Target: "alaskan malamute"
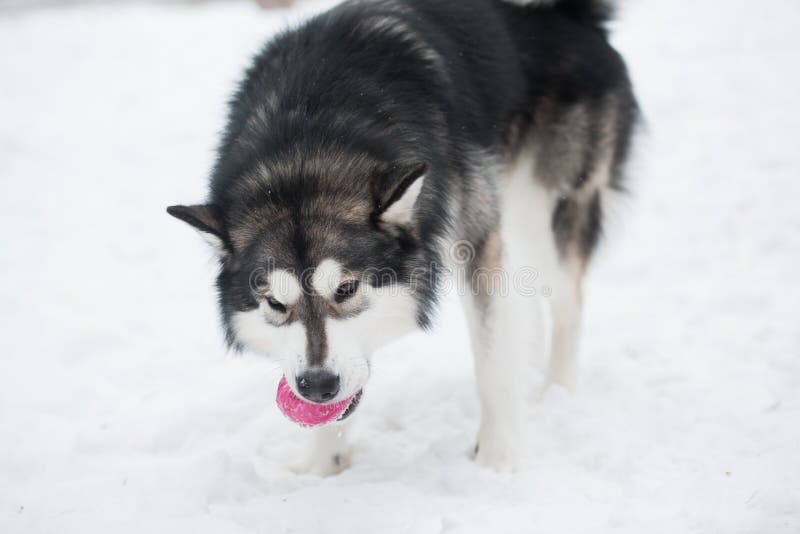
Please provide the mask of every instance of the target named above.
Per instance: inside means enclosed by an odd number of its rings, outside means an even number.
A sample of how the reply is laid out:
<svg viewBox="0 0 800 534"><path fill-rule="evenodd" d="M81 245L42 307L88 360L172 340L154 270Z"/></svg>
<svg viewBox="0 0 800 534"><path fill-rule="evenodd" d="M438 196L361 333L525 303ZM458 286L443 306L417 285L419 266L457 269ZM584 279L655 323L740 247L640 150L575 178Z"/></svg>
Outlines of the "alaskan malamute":
<svg viewBox="0 0 800 534"><path fill-rule="evenodd" d="M206 204L170 207L167 212L197 228L219 253L218 294L228 343L280 358L285 376L277 400L290 419L315 428L307 471L324 475L337 472L348 463L341 425L355 410L369 376L369 359L374 350L414 329L432 326L438 301L446 288L459 290L470 322L481 411L475 456L479 464L503 471L516 470L524 460L525 372L530 357L549 355L548 380L571 389L575 382L582 278L601 234L604 206L610 194L623 189L624 165L630 151L638 109L623 59L609 44L605 27L612 7L604 0L350 0L271 40L256 57L231 101L229 118L212 175ZM548 301L550 321L539 305Z"/></svg>

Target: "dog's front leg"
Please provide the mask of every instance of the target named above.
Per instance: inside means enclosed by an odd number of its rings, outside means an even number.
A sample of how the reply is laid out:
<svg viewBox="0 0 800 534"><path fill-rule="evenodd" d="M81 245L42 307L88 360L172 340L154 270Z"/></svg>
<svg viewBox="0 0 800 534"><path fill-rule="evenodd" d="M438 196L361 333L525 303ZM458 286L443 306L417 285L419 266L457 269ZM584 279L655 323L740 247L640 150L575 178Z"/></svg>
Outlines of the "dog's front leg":
<svg viewBox="0 0 800 534"><path fill-rule="evenodd" d="M475 368L481 413L476 450L476 463L503 472L512 472L521 468L525 449L524 413L525 401L524 387L525 359L514 339L515 333L508 328L510 306L500 297L493 297L487 302L474 304L474 317L471 323Z"/></svg>
<svg viewBox="0 0 800 534"><path fill-rule="evenodd" d="M522 467L526 446L525 418L527 365L530 349L527 345L525 333L531 331L530 316L520 312L521 298L513 289L505 286L500 239L496 238L489 242L476 263L471 282L472 294L464 296L465 309L469 324L475 362L475 370L480 401L481 415L476 448L476 462L501 472L514 472Z"/></svg>
<svg viewBox="0 0 800 534"><path fill-rule="evenodd" d="M350 447L346 437L348 423L341 422L310 429L311 441L303 459L294 467L294 471L301 474L310 474L322 477L334 475L339 473L349 466Z"/></svg>

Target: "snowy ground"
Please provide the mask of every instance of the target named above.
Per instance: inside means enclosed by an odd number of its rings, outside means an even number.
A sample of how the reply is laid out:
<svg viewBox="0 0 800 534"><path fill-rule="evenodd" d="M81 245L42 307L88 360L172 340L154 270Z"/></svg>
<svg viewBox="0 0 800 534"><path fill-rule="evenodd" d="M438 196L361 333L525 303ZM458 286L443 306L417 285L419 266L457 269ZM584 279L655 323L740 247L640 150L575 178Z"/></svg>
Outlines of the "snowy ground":
<svg viewBox="0 0 800 534"><path fill-rule="evenodd" d="M629 60L651 131L629 205L619 216L589 282L580 392L573 398L552 390L530 407L530 469L518 475L499 475L477 468L466 456L475 438L478 410L461 316L451 307L436 335L410 337L377 355L372 380L356 417L354 466L329 480L295 475L285 467L296 457L304 433L280 417L272 400L279 374L275 364L255 356L228 358L216 323L210 254L192 232L163 213L167 204L201 200L226 97L252 51L272 32L322 4L303 4L296 12L260 12L249 3L159 6L150 4L22 12L0 16L0 265L0 532L419 533L572 533L576 532L673 533L800 533L800 233L799 186L800 7L796 1L628 1L614 38ZM431 374L418 375L424 361Z"/></svg>

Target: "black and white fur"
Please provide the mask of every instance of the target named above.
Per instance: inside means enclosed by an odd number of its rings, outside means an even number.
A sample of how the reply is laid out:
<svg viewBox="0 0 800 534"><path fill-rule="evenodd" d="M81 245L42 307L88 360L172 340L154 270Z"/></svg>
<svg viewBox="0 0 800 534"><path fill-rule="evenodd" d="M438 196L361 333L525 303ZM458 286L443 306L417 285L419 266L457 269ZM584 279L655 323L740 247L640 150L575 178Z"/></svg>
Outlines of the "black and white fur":
<svg viewBox="0 0 800 534"><path fill-rule="evenodd" d="M431 327L444 278L460 271L469 282L462 298L470 323L481 408L476 461L504 472L519 469L524 458L525 367L531 357L544 357L546 332L540 302L517 290L503 291L489 274L535 269L538 288L550 288L553 330L549 364L549 380L572 389L575 383L582 278L601 233L604 205L610 193L623 190L623 173L638 112L624 62L608 42L604 25L612 11L604 0L564 0L517 2L492 0L350 0L273 39L255 59L233 98L206 205L170 207L168 212L194 226L214 245L220 256L219 302L229 344L278 356L290 385L298 392L297 377L312 370L339 377L334 401L361 392L369 376L369 357L375 349L415 328ZM340 427L317 429L307 471L325 475L339 471L348 461Z"/></svg>

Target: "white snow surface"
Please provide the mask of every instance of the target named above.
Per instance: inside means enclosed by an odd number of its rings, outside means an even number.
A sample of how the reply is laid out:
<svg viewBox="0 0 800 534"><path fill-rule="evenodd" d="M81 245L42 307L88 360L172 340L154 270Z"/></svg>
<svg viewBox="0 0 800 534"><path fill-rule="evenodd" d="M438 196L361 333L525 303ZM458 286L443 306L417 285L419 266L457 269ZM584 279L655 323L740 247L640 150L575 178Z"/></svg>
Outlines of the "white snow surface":
<svg viewBox="0 0 800 534"><path fill-rule="evenodd" d="M202 201L227 98L251 56L273 32L331 4L310 2L289 11L260 11L250 3L100 5L7 12L0 17L0 314L0 533L17 533L581 533L800 533L800 161L797 142L800 129L800 7L796 0L639 0L625 3L612 37L628 61L649 126L624 208L616 214L588 281L580 388L574 397L554 388L531 398L529 467L518 474L502 475L479 468L470 460L479 414L462 312L448 302L435 333L412 335L375 355L372 378L354 420L352 468L326 480L290 471L307 434L281 417L274 403L278 364L256 355L232 356L224 348L212 289L215 267L210 250L189 228L164 214L166 204Z"/></svg>

